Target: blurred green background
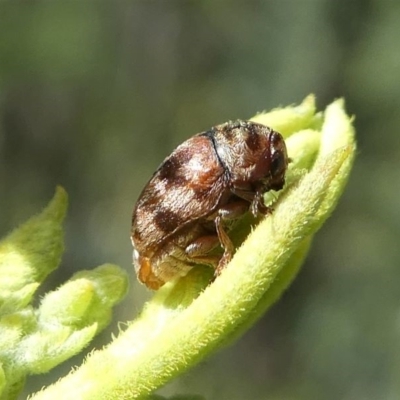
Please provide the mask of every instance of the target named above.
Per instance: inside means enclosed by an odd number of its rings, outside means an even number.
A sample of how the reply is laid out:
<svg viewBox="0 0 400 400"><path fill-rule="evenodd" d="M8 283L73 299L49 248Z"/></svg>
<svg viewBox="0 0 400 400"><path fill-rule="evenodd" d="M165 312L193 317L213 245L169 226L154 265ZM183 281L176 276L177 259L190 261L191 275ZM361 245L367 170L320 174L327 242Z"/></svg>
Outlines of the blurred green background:
<svg viewBox="0 0 400 400"><path fill-rule="evenodd" d="M377 0L292 0L215 2L209 1L43 2L1 2L0 9L0 230L1 236L46 205L58 183L64 186L70 195L70 208L66 223L66 251L61 268L48 279L46 290L65 280L76 270L114 261L132 273L131 293L118 308L113 324L93 345L99 347L118 331L117 321L131 320L150 293L137 283L133 272L129 234L132 208L139 192L159 163L176 145L193 134L230 119L247 118L264 109L299 102L310 92L316 93L320 109L337 97L345 96L349 112L356 115L359 152L348 187L333 217L323 227L301 272L281 301L238 342L218 353L159 392L163 394L190 393L203 395L207 400L278 399L400 399L400 215L399 206L400 184L400 2ZM67 373L71 364L62 365L50 375L29 378L25 395ZM71 361L80 364L82 355Z"/></svg>

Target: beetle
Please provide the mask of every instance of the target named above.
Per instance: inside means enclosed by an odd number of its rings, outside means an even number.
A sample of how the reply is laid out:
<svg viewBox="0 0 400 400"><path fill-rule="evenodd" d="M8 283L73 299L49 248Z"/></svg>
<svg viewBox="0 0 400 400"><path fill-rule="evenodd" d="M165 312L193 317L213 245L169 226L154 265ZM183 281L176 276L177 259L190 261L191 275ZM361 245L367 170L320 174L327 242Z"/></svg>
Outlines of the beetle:
<svg viewBox="0 0 400 400"><path fill-rule="evenodd" d="M161 164L142 191L133 211L131 237L134 249L133 256L135 269L139 280L151 289L156 290L167 282L180 276L184 276L193 267L200 264L212 266L215 270L215 276L219 275L234 254L234 247L228 234L233 222L249 211L255 216L268 213L272 210L264 204L263 193L272 190L278 191L283 188L289 160L285 143L281 134L264 125L249 121L238 120L225 123L211 128L190 138L177 147ZM223 255L215 255L214 248L222 247Z"/></svg>

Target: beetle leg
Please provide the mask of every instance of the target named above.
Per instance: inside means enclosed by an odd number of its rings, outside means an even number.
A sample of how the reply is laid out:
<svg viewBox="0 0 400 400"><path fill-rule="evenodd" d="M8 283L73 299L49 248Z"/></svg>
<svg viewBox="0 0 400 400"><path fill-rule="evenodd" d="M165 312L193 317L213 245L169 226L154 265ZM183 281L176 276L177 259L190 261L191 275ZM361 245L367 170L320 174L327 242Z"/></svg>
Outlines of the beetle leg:
<svg viewBox="0 0 400 400"><path fill-rule="evenodd" d="M215 248L219 244L219 240L217 235L209 235L207 236L203 236L196 239L191 242L185 249L185 253L190 257L196 257L201 256L209 252Z"/></svg>
<svg viewBox="0 0 400 400"><path fill-rule="evenodd" d="M218 263L220 257L216 256L207 256L207 254L219 245L220 241L217 235L210 235L206 236L203 236L196 239L188 245L185 249L185 253L189 259L194 262L213 266L215 269Z"/></svg>
<svg viewBox="0 0 400 400"><path fill-rule="evenodd" d="M231 190L232 193L240 198L245 200L250 203L253 201L255 194L255 193L253 190L249 189L245 189L237 188L233 187Z"/></svg>
<svg viewBox="0 0 400 400"><path fill-rule="evenodd" d="M230 203L229 203L223 206L218 210L218 214L222 219L223 221L227 221L234 220L240 217L244 214L249 210L249 205L247 201L240 199Z"/></svg>
<svg viewBox="0 0 400 400"><path fill-rule="evenodd" d="M250 207L252 213L255 218L259 214L264 214L262 215L271 214L273 210L272 208L265 205L263 196L263 192L259 189L255 194L255 195Z"/></svg>
<svg viewBox="0 0 400 400"><path fill-rule="evenodd" d="M224 253L218 264L218 265L215 271L215 275L217 276L221 273L223 269L230 261L234 252L234 247L232 242L226 232L223 226L222 222L222 218L219 214L215 219L215 223L217 232L221 245L224 249Z"/></svg>
<svg viewBox="0 0 400 400"><path fill-rule="evenodd" d="M221 258L215 271L215 276L219 275L224 267L228 264L232 257L234 252L234 247L232 242L225 230L223 223L225 221L233 220L238 218L247 212L249 208L249 203L245 200L239 200L227 204L219 209L217 217L215 219L215 223L216 229L220 243L225 252Z"/></svg>
<svg viewBox="0 0 400 400"><path fill-rule="evenodd" d="M232 191L235 195L251 203L250 206L250 210L255 218L259 213L265 215L272 212L272 208L269 207L264 204L263 190L260 188L255 191L236 188L233 188Z"/></svg>

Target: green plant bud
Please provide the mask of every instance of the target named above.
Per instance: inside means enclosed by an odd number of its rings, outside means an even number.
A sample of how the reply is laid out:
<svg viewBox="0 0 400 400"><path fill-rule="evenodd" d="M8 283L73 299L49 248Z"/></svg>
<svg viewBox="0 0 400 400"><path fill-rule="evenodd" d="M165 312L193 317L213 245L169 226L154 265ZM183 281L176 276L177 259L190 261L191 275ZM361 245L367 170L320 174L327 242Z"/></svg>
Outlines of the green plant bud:
<svg viewBox="0 0 400 400"><path fill-rule="evenodd" d="M315 97L312 95L308 95L299 106L290 106L282 108L276 108L271 111L258 114L250 119L252 121L257 122L270 127L279 132L286 138L295 132L309 128L315 128L321 118L315 114L316 110Z"/></svg>
<svg viewBox="0 0 400 400"><path fill-rule="evenodd" d="M11 314L4 315L0 319L0 361L9 358L13 353L19 342L24 335L35 330L37 327L37 322L35 314L32 308L29 307L21 311Z"/></svg>
<svg viewBox="0 0 400 400"><path fill-rule="evenodd" d="M97 326L94 324L77 331L68 327L64 327L60 325L56 325L50 330L48 325L44 330L40 330L33 334L26 337L20 344L17 351L17 358L26 371L33 374L43 373L78 353L92 340L97 331Z"/></svg>
<svg viewBox="0 0 400 400"><path fill-rule="evenodd" d="M94 295L85 315L85 322L88 324L97 323L99 329L105 326L109 321L111 317L111 308L124 297L127 292L129 282L127 273L118 266L110 264L106 264L89 271L80 271L74 275L71 281L80 280L85 280L91 283L94 289Z"/></svg>
<svg viewBox="0 0 400 400"><path fill-rule="evenodd" d="M25 290L26 285L36 284L42 282L46 276L58 266L63 250L63 233L61 225L66 211L67 203L67 196L64 190L59 187L54 197L47 207L38 215L31 218L25 223L16 229L0 242L0 308L10 310L10 303L18 309L25 306L30 300L37 286L31 286ZM19 302L9 293L21 291L22 298Z"/></svg>
<svg viewBox="0 0 400 400"><path fill-rule="evenodd" d="M11 313L15 310L19 310L29 305L32 300L34 294L39 286L39 283L30 283L19 289L20 290L10 291L4 290L1 294L2 298L7 299L0 306L0 314L5 314L11 312Z"/></svg>
<svg viewBox="0 0 400 400"><path fill-rule="evenodd" d="M69 326L84 326L86 321L85 316L95 295L95 288L93 284L90 280L82 278L83 279L74 279L69 281L54 291L49 293L42 299L40 307L38 309L38 317L41 324L59 324Z"/></svg>

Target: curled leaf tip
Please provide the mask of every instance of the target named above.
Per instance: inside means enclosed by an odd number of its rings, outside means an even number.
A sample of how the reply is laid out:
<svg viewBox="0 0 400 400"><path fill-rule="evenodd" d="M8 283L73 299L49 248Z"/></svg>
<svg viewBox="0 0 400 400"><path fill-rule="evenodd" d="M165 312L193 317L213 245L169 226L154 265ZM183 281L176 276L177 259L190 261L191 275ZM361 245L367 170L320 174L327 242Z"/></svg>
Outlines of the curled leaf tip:
<svg viewBox="0 0 400 400"><path fill-rule="evenodd" d="M64 249L64 236L62 224L67 208L67 195L64 189L58 187L53 198L41 213L31 218L13 231L0 242L0 300L2 297L4 302L0 301L0 309L6 310L17 309L25 306L30 302L35 290L26 290L25 287L36 289L46 276L58 266Z"/></svg>
<svg viewBox="0 0 400 400"><path fill-rule="evenodd" d="M47 208L48 212L54 212L54 214L58 216L59 219L63 219L65 216L68 206L68 195L64 188L61 186L57 186L56 189L53 199L50 202Z"/></svg>

